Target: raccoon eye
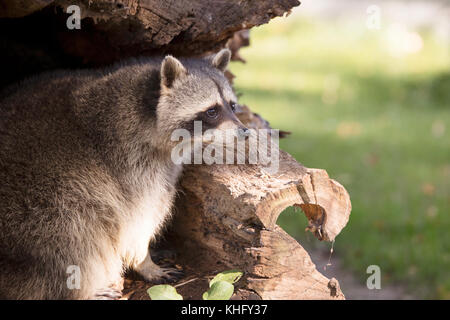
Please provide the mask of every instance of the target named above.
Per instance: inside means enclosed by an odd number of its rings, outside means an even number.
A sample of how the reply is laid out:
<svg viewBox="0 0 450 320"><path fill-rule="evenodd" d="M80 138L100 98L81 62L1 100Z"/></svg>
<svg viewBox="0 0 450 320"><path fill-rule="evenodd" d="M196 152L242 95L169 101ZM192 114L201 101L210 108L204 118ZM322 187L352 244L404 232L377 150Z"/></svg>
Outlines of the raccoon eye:
<svg viewBox="0 0 450 320"><path fill-rule="evenodd" d="M211 108L206 111L206 115L211 118L216 118L218 115L218 111L217 107L213 107Z"/></svg>
<svg viewBox="0 0 450 320"><path fill-rule="evenodd" d="M230 106L232 111L235 112L237 105L235 102L230 102Z"/></svg>

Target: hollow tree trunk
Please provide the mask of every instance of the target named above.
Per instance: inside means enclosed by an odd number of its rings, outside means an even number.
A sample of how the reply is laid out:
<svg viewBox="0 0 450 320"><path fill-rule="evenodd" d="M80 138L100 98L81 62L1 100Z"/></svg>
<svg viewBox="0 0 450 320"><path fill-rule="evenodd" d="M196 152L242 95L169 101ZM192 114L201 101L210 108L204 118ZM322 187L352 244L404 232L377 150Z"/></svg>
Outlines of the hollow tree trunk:
<svg viewBox="0 0 450 320"><path fill-rule="evenodd" d="M336 279L329 280L317 271L308 254L298 242L276 225L276 220L283 209L289 206L296 206L302 209L309 221L308 229L320 240L333 241L348 221L351 208L348 194L339 183L329 178L325 170L304 168L287 153L280 151L280 169L275 175L268 174L260 165L195 165L187 167L180 182L180 195L177 200L173 222L160 246L167 246L177 251L176 263L183 267L187 275L177 283L179 292L186 298L201 299L201 294L208 286L208 277L232 267L246 272L239 284L233 299L344 299ZM170 53L183 56L203 56L226 45L233 51L233 60L244 61L238 51L241 46L248 45L248 28L268 22L273 17L282 15L300 3L296 0L171 0L100 0L96 1L82 0L3 0L0 4L0 60L3 76L0 87L36 73L57 68L78 68L104 66L130 56ZM145 291L151 285L135 280L127 280L125 292L130 299L149 299ZM239 118L250 128L269 128L266 121L243 106L238 113ZM75 4L81 7L81 30L68 30L66 26L66 7ZM228 71L227 75L231 82L233 76Z"/></svg>
<svg viewBox="0 0 450 320"><path fill-rule="evenodd" d="M175 55L188 56L201 55L222 48L235 32L268 22L272 18L283 14L300 3L296 0L109 0L0 0L0 66L4 80L0 83L0 87L29 75L43 71L59 68L91 67L107 65L128 57L170 53ZM81 12L81 29L69 30L66 25L67 20L70 15L66 13L69 5L79 5Z"/></svg>

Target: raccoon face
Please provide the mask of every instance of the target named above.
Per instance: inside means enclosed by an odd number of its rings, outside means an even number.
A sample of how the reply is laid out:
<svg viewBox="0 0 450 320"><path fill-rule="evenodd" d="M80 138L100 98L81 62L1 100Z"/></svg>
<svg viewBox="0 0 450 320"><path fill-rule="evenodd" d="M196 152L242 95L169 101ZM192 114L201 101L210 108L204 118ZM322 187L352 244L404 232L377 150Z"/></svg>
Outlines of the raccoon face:
<svg viewBox="0 0 450 320"><path fill-rule="evenodd" d="M228 65L231 54L228 49L224 49L210 59L193 59L179 60L171 56L166 56L161 65L161 94L157 109L157 125L159 131L169 137L175 129L187 129L193 137L194 131L194 122L201 121L203 133L207 129L228 130L235 130L245 134L248 130L238 119L234 113L237 106L237 99L223 73Z"/></svg>

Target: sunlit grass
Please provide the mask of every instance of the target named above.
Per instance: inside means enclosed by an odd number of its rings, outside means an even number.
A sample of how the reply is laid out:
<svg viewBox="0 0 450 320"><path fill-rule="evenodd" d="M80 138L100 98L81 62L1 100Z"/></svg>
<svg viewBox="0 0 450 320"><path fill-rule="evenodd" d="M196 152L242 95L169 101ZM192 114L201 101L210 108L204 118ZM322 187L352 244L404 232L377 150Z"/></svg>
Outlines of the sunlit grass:
<svg viewBox="0 0 450 320"><path fill-rule="evenodd" d="M248 64L233 63L232 67L237 91L243 94L240 100L269 121L273 127L291 131L292 135L281 142L281 146L307 167L325 168L331 176L344 184L351 196L353 208L350 222L336 240L335 251L356 274L365 279L367 266L374 264L381 266L384 283L401 281L420 296L450 298L450 69L449 46L425 31L418 31L423 41L423 48L417 53L393 56L389 48L388 27L378 31L367 30L361 23L335 23L313 22L294 17L276 20L265 26L254 29L251 34L252 46L241 51ZM303 242L305 219L298 214L289 213L281 216L279 223Z"/></svg>

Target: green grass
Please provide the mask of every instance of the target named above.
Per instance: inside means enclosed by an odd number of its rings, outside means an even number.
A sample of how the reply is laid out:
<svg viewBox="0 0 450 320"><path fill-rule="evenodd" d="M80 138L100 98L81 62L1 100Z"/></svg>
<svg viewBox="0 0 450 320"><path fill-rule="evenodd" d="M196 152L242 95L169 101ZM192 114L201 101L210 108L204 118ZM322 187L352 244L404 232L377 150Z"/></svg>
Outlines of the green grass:
<svg viewBox="0 0 450 320"><path fill-rule="evenodd" d="M274 128L291 131L293 135L281 141L281 146L307 167L322 168L345 186L351 197L353 208L349 223L336 240L334 253L341 257L345 265L364 281L367 277L366 267L373 264L381 266L382 283L403 283L415 296L450 299L450 71L449 44L434 38L426 29L419 32L423 40L423 49L417 53L396 57L391 56L387 48L386 30L372 31L357 25L308 21L304 18L289 17L275 20L267 25L251 30L251 47L241 49L241 55L247 60L247 64L233 63L231 69L236 76L235 89L242 94L240 102L246 104L269 121ZM279 224L301 241L305 241L305 218L289 209L279 218Z"/></svg>

